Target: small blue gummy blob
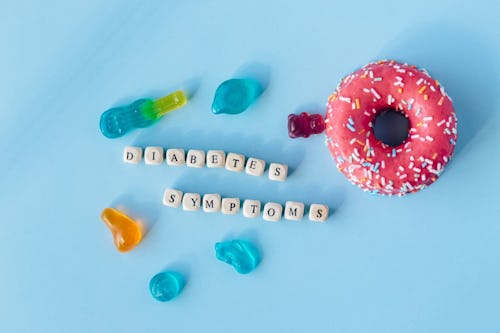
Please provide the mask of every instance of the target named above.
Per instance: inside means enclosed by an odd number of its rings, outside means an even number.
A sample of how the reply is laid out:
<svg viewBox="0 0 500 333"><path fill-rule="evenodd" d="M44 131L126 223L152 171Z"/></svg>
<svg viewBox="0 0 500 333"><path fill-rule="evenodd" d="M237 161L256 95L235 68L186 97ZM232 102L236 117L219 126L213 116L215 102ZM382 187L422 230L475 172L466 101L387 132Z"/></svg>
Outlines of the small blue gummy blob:
<svg viewBox="0 0 500 333"><path fill-rule="evenodd" d="M234 267L237 272L241 274L247 274L254 270L260 262L261 257L255 246L251 242L240 240L233 240L229 241L215 243L216 258Z"/></svg>
<svg viewBox="0 0 500 333"><path fill-rule="evenodd" d="M257 100L264 90L262 85L257 81L253 79L232 79L225 81L217 88L212 106L212 110L214 114L226 113L227 114L238 114L244 111L253 103Z"/></svg>
<svg viewBox="0 0 500 333"><path fill-rule="evenodd" d="M171 300L180 294L185 284L184 277L179 273L170 271L168 272L162 272L157 274L150 280L149 287L150 292L153 297L157 300L163 302L169 301Z"/></svg>

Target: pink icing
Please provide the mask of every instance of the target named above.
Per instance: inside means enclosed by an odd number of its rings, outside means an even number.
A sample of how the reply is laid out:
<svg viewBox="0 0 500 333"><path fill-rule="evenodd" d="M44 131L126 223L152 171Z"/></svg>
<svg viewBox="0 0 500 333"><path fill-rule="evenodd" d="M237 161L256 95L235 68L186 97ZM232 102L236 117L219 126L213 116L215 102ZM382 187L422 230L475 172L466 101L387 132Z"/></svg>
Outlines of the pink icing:
<svg viewBox="0 0 500 333"><path fill-rule="evenodd" d="M389 195L403 195L421 190L436 181L452 157L457 137L457 121L451 100L437 81L431 78L426 71L409 65L390 60L371 63L343 79L335 91L329 98L327 106L326 125L327 144L339 170L354 184L367 191ZM408 138L400 145L396 147L387 146L376 138L373 132L374 119L381 112L389 108L402 112L409 119L410 129Z"/></svg>

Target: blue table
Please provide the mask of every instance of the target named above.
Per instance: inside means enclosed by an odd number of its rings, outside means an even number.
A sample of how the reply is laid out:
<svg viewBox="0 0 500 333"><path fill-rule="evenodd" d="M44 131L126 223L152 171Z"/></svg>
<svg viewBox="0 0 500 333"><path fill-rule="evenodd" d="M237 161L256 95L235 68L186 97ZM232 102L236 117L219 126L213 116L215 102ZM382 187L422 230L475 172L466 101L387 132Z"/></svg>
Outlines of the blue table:
<svg viewBox="0 0 500 333"><path fill-rule="evenodd" d="M0 12L0 94L3 106L0 115L0 207L2 212L0 238L0 331L5 332L401 332L500 332L500 218L499 191L500 53L499 2L483 0L462 3L425 0L408 3L400 1L250 1L89 1L3 1ZM370 195L351 185L335 168L322 136L293 140L287 137L286 115L303 111L323 113L326 99L343 76L369 61L390 57L424 67L443 84L453 99L459 121L459 139L456 154L441 178L427 190L401 198ZM160 203L167 186L191 192L282 202L327 203L334 211L327 224L273 222L168 208ZM226 150L288 164L293 170L285 183L220 170L126 165L121 160L123 147L130 145ZM194 93L187 107L171 113L154 126L112 141L103 137L98 130L99 115L106 109L144 96L159 97L180 87ZM210 106L217 85L244 72L269 77L269 87L253 108L238 116L211 114ZM148 230L141 244L129 254L116 252L109 232L100 220L100 211L106 206L119 207L147 222ZM263 261L255 272L243 276L215 259L214 243L231 238L252 239L263 253ZM188 280L182 295L170 303L155 302L147 291L150 277L166 268L182 272Z"/></svg>

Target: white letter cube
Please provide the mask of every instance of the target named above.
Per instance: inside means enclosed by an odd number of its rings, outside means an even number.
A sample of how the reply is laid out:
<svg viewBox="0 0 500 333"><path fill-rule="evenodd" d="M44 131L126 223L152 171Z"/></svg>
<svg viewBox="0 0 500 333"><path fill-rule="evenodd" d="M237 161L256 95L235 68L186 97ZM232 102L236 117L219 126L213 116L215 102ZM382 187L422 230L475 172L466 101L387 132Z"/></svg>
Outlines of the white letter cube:
<svg viewBox="0 0 500 333"><path fill-rule="evenodd" d="M142 157L142 148L140 147L135 147L129 146L124 148L123 157L123 162L133 164L137 164L141 161Z"/></svg>
<svg viewBox="0 0 500 333"><path fill-rule="evenodd" d="M164 157L164 149L161 147L156 146L154 147L146 147L144 154L145 165L146 164L151 165L159 165L163 163Z"/></svg>
<svg viewBox="0 0 500 333"><path fill-rule="evenodd" d="M182 204L183 210L190 211L196 211L200 209L201 201L201 199L200 194L196 193L185 193L182 200Z"/></svg>
<svg viewBox="0 0 500 333"><path fill-rule="evenodd" d="M204 167L205 163L205 152L201 150L189 150L187 154L186 161L186 165L189 167L200 168Z"/></svg>
<svg viewBox="0 0 500 333"><path fill-rule="evenodd" d="M282 214L282 208L281 204L272 202L269 202L265 204L263 211L263 219L267 221L276 222L281 220Z"/></svg>
<svg viewBox="0 0 500 333"><path fill-rule="evenodd" d="M327 220L328 216L328 206L319 204L311 204L309 211L309 219L314 222L324 222Z"/></svg>
<svg viewBox="0 0 500 333"><path fill-rule="evenodd" d="M261 207L261 202L257 200L248 200L248 199L243 201L243 215L248 218L255 218L259 216L260 215Z"/></svg>
<svg viewBox="0 0 500 333"><path fill-rule="evenodd" d="M221 209L223 214L229 215L233 215L238 213L240 208L240 199L238 198L223 198L222 201L222 207Z"/></svg>
<svg viewBox="0 0 500 333"><path fill-rule="evenodd" d="M284 217L288 220L297 221L301 220L304 214L304 211L305 207L304 203L300 202L287 201L285 207Z"/></svg>
<svg viewBox="0 0 500 333"><path fill-rule="evenodd" d="M276 181L285 181L287 177L288 167L287 165L275 163L271 163L269 169L269 179Z"/></svg>
<svg viewBox="0 0 500 333"><path fill-rule="evenodd" d="M171 166L181 166L185 164L185 151L182 149L168 149L166 152L166 163Z"/></svg>
<svg viewBox="0 0 500 333"><path fill-rule="evenodd" d="M233 153L228 153L226 160L225 168L230 171L236 172L240 172L244 170L245 157L244 155Z"/></svg>
<svg viewBox="0 0 500 333"><path fill-rule="evenodd" d="M203 197L203 201L202 205L203 207L203 211L208 213L220 211L221 207L221 196L218 194L205 194Z"/></svg>
<svg viewBox="0 0 500 333"><path fill-rule="evenodd" d="M246 165L245 170L246 173L254 176L262 176L264 172L265 168L265 161L263 160L250 157L247 161Z"/></svg>
<svg viewBox="0 0 500 333"><path fill-rule="evenodd" d="M166 189L164 193L163 202L164 205L174 208L178 208L180 205L182 200L183 194L183 192L178 190L172 189Z"/></svg>
<svg viewBox="0 0 500 333"><path fill-rule="evenodd" d="M224 151L218 150L209 150L208 152L207 150L206 163L208 168L222 168L225 166L226 156Z"/></svg>

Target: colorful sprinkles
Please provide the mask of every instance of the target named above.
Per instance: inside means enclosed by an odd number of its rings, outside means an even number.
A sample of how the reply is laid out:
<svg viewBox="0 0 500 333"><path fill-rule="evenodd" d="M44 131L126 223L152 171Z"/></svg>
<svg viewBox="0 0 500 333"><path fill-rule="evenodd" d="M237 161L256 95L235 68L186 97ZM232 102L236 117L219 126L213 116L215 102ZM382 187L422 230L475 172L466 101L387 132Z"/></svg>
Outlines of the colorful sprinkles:
<svg viewBox="0 0 500 333"><path fill-rule="evenodd" d="M403 195L421 190L437 180L452 157L457 138L457 121L450 98L437 80L432 79L425 70L391 60L371 63L344 78L328 100L326 122L328 123L326 143L332 154L339 170L344 173L351 182L368 192L389 195ZM382 111L391 107L405 114L411 123L408 137L400 146L391 147L377 140L372 133L374 118Z"/></svg>

